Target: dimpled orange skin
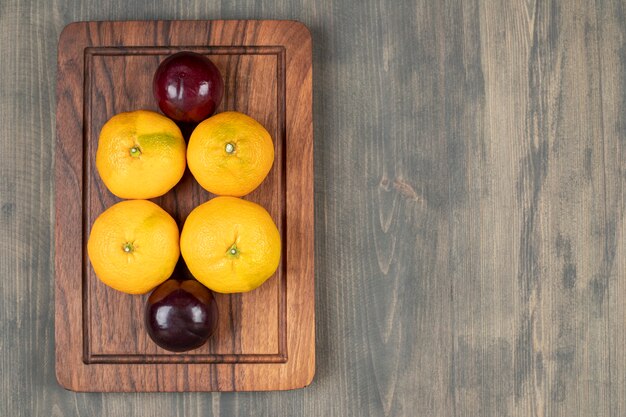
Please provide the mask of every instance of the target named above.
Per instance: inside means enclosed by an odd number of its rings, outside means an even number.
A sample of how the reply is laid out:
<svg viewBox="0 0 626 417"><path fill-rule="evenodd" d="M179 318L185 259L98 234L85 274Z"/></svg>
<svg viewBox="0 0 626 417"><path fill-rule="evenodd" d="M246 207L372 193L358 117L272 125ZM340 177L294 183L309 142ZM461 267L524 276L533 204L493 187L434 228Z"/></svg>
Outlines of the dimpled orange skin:
<svg viewBox="0 0 626 417"><path fill-rule="evenodd" d="M193 209L183 227L180 243L182 256L189 270L195 278L210 289L220 293L234 293L251 291L262 284L273 275L279 265L281 250L281 241L279 232L269 213L261 205L233 197L217 197Z"/></svg>
<svg viewBox="0 0 626 417"><path fill-rule="evenodd" d="M151 290L169 278L173 271L179 257L179 232L177 224L171 216L156 204L145 200L127 200L114 205L102 213L95 221L92 227L87 245L88 255L97 277L105 284L117 290L130 294L142 294Z"/></svg>
<svg viewBox="0 0 626 417"><path fill-rule="evenodd" d="M263 126L251 117L239 112L223 112L206 119L195 128L189 140L187 151L187 160L190 171L201 186L213 194L228 196L243 196L251 192L259 186L269 173L274 160L274 146L271 136Z"/></svg>
<svg viewBox="0 0 626 417"><path fill-rule="evenodd" d="M116 196L126 199L148 199L163 195L176 185L183 176L186 164L186 145L180 129L172 120L155 112L143 110L117 114L107 121L101 130L96 155L96 167L104 184Z"/></svg>

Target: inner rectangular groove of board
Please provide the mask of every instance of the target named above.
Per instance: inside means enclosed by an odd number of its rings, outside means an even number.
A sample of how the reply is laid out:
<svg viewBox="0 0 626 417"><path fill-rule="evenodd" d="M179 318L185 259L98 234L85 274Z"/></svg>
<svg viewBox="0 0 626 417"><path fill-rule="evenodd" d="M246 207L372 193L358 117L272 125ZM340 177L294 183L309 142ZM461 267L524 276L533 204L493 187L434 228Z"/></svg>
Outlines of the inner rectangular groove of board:
<svg viewBox="0 0 626 417"><path fill-rule="evenodd" d="M139 47L89 47L84 50L85 77L84 82L84 109L83 132L84 143L83 174L88 176L88 149L94 142L91 136L92 84L92 59L96 56L121 56L150 55L165 56L185 50L207 55L276 55L277 109L277 129L276 136L280 142L283 150L283 166L278 167L282 170L281 182L283 206L286 202L286 174L284 153L286 152L285 77L285 50L283 46L209 46L205 47L191 46ZM287 363L286 259L285 252L286 242L284 241L281 265L282 271L278 286L278 352L274 354L256 354L252 353L228 354L187 353L183 354L97 353L92 351L89 327L91 309L88 273L88 256L84 248L83 255L82 283L83 337L83 362L88 364L103 363L110 364L121 363L144 363L148 364L169 363ZM90 184L88 178L83 178L83 247L86 248L89 210L88 197ZM287 223L283 212L282 221L283 239L286 238Z"/></svg>

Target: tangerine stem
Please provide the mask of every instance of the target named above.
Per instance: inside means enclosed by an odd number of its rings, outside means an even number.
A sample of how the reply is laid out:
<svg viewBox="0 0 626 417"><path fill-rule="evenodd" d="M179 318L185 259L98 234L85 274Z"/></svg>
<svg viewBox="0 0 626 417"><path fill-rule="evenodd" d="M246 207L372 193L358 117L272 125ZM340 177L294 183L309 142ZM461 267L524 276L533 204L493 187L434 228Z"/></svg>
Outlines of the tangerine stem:
<svg viewBox="0 0 626 417"><path fill-rule="evenodd" d="M127 242L122 246L124 252L129 253L131 253L134 249L134 248L132 244L133 243Z"/></svg>
<svg viewBox="0 0 626 417"><path fill-rule="evenodd" d="M227 144L226 142L225 149L226 153L230 154L234 153L235 149L235 145L232 143L228 142Z"/></svg>
<svg viewBox="0 0 626 417"><path fill-rule="evenodd" d="M130 150L130 155L133 157L138 157L141 155L141 151L138 146L133 146Z"/></svg>
<svg viewBox="0 0 626 417"><path fill-rule="evenodd" d="M239 253L239 251L236 246L236 243L235 243L228 249L227 253L232 257L238 257Z"/></svg>

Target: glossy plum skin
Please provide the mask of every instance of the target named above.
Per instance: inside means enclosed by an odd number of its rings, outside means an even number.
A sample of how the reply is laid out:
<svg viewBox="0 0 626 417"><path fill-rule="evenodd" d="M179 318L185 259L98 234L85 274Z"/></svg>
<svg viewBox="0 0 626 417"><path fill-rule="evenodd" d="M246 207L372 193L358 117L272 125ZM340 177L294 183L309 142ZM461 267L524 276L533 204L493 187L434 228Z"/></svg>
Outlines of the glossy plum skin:
<svg viewBox="0 0 626 417"><path fill-rule="evenodd" d="M155 289L150 295L145 308L145 326L152 340L161 347L167 350L175 352L181 352L195 349L205 344L217 327L218 312L217 305L211 291L195 280L168 280Z"/></svg>
<svg viewBox="0 0 626 417"><path fill-rule="evenodd" d="M224 82L219 70L212 61L205 56L191 52L179 52L168 57L160 63L153 77L153 94L162 112L169 117L179 122L200 122L214 113L221 102L224 90Z"/></svg>

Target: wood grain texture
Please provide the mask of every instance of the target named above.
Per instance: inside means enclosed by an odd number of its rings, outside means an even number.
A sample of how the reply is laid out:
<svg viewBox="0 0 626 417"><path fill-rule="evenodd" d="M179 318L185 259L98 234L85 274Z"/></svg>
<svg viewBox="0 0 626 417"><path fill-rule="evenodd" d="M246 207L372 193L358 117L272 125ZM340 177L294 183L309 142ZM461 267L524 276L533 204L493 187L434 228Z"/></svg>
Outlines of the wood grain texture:
<svg viewBox="0 0 626 417"><path fill-rule="evenodd" d="M624 202L624 154L626 91L626 3L622 0L573 1L428 0L297 1L111 1L8 0L0 2L2 69L0 107L0 275L5 279L0 287L0 415L107 416L391 416L622 417L626 412L626 281ZM82 394L63 391L54 379L52 259L49 248L53 240L51 184L54 122L55 45L62 27L75 20L271 18L300 20L312 30L315 134L316 306L316 376L309 388L292 392L195 394Z"/></svg>
<svg viewBox="0 0 626 417"><path fill-rule="evenodd" d="M315 368L314 330L312 109L311 104L311 35L305 26L295 21L154 21L74 23L65 27L59 42L58 57L55 248L56 316L55 323L57 379L64 387L78 391L221 391L280 390L304 387L311 382ZM152 76L162 59L183 49L207 55L222 72L225 84L224 98L217 111L241 111L259 121L274 138L275 160L269 175L255 191L244 197L265 207L279 228L284 250L277 272L258 290L243 294L215 294L219 313L218 329L206 345L193 351L180 354L161 349L149 339L142 320L147 296L128 296L103 285L95 275L85 249L91 226L102 212L120 200L107 190L94 167L99 133L106 121L120 112L144 109L158 111L152 92ZM173 216L181 229L190 211L213 196L203 190L188 171L181 182L156 202ZM184 262L177 273L184 276Z"/></svg>

